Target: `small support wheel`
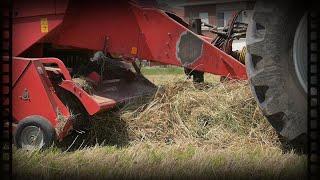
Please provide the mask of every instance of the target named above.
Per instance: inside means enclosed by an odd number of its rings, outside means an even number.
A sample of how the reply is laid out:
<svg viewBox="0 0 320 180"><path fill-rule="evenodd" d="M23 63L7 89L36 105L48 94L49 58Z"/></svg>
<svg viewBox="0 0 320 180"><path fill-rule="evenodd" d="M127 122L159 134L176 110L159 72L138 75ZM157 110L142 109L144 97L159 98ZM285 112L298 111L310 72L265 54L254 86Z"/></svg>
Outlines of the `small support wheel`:
<svg viewBox="0 0 320 180"><path fill-rule="evenodd" d="M56 138L56 133L49 121L44 118L40 116L29 116L19 122L14 138L15 138L15 144L17 148L21 148L30 150L35 149L45 149L51 146L55 140Z"/></svg>

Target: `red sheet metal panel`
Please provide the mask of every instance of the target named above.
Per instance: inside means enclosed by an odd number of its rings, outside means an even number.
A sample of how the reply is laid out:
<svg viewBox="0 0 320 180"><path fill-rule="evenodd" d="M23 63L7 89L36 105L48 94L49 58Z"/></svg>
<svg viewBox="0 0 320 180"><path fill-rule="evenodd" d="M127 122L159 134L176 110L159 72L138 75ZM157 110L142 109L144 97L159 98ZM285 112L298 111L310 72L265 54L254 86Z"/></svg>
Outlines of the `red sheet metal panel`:
<svg viewBox="0 0 320 180"><path fill-rule="evenodd" d="M45 15L41 16L16 19L14 20L13 31L13 56L17 56L27 49L32 45L37 42L60 24L62 23L63 17L62 15L56 16L57 15L52 15L48 16ZM47 29L44 29L46 25Z"/></svg>
<svg viewBox="0 0 320 180"><path fill-rule="evenodd" d="M59 112L68 119L70 115L68 109L64 106L55 93L53 88L51 84L48 80L46 72L42 64L37 60L28 59L22 58L15 58L13 61L13 66L19 66L20 63L24 64L27 60L31 63L23 73L19 80L13 89L13 94L12 98L13 106L13 116L16 121L20 121L26 117L33 115L39 115L45 118L55 127L57 123L57 116ZM17 74L15 70L13 70L13 74Z"/></svg>
<svg viewBox="0 0 320 180"><path fill-rule="evenodd" d="M112 1L104 1L92 0L90 3L82 1L74 1L70 2L64 16L63 15L45 16L45 14L34 16L32 20L24 17L20 20L16 20L14 27L14 55L18 55L23 51L42 38L42 39L57 45L94 50L102 50L106 47L106 51L117 57L121 57L128 60L132 60L136 58L149 60L166 64L171 64L190 68L218 75L227 76L231 78L242 79L247 79L245 66L229 55L210 44L207 39L199 37L184 26L172 19L163 11L153 8L142 8L126 0ZM51 30L61 24L55 33ZM47 21L43 19L47 17Z"/></svg>
<svg viewBox="0 0 320 180"><path fill-rule="evenodd" d="M85 92L82 88L77 85L77 84L70 80L66 80L61 83L60 86L61 87L75 95L83 105L84 107L90 115L92 115L102 110L110 109L116 105L116 103L114 100L105 98L104 97L103 101L98 101L92 96L91 96Z"/></svg>
<svg viewBox="0 0 320 180"><path fill-rule="evenodd" d="M14 15L16 18L27 17L37 16L45 14L54 14L55 12L55 0L33 0L32 3L30 1L22 0L17 0L16 2L15 0L13 11L14 9Z"/></svg>
<svg viewBox="0 0 320 180"><path fill-rule="evenodd" d="M24 0L18 0L14 2L13 19L13 56L17 56L20 54L32 45L37 42L62 23L64 14L67 8L68 0L36 0L31 2Z"/></svg>
<svg viewBox="0 0 320 180"><path fill-rule="evenodd" d="M64 45L95 50L102 50L106 42L108 51L114 54L131 57L135 57L136 55L134 49L137 48L139 40L139 27L135 19L133 14L130 10L130 6L127 1L120 0L115 2L109 1L92 1L89 3L81 1L73 3L69 5L68 13L65 15L64 22L61 26L61 33L58 34L53 43L60 45Z"/></svg>
<svg viewBox="0 0 320 180"><path fill-rule="evenodd" d="M182 66L214 74L227 76L238 79L245 79L247 78L245 66L232 57L215 47L207 41L195 34L179 23L173 20L162 11L150 8L142 8L133 6L133 11L139 24L141 30L145 37L146 43L148 46L152 56L151 60L167 64L170 64Z"/></svg>
<svg viewBox="0 0 320 180"><path fill-rule="evenodd" d="M14 87L17 81L19 77L20 79L21 77L22 76L24 71L25 71L27 67L31 62L27 60L20 60L19 62L15 62L14 60L13 64L14 68L14 73L12 75L12 84Z"/></svg>

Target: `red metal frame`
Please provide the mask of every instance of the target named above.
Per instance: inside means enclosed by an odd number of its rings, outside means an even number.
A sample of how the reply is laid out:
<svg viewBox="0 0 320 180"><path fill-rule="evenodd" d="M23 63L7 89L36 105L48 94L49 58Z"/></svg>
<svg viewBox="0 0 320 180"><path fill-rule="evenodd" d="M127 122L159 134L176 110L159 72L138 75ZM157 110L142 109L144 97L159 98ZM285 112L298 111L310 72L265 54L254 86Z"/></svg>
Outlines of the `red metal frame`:
<svg viewBox="0 0 320 180"><path fill-rule="evenodd" d="M48 78L48 75L43 65L40 60L36 59L20 58L13 58L13 88L12 97L13 107L12 111L15 122L18 122L29 116L36 115L41 116L49 121L53 127L56 127L58 123L58 115L64 116L68 121L70 117L70 114L68 109L60 100L57 96L52 85L52 84Z"/></svg>
<svg viewBox="0 0 320 180"><path fill-rule="evenodd" d="M127 60L145 59L166 64L188 67L188 68L237 79L247 79L245 66L221 50L210 44L211 39L204 36L198 36L183 25L173 19L163 11L155 8L143 8L123 0L114 2L93 0L89 3L80 1L72 1L62 0L56 1L45 0L34 3L25 4L16 2L15 11L18 15L14 18L13 31L13 56L19 56L23 55L40 56L43 47L40 43L50 43L54 45L95 50L104 49L113 56ZM64 79L59 86L75 95L84 106L88 113L92 115L102 110L114 107L117 103L114 99L98 98L89 94L72 81L70 74L62 61L56 58L13 58L13 118L18 122L31 115L40 115L49 121L53 127L57 127L57 121L58 112L68 119L63 131L58 135L61 140L72 127L69 110L57 96L44 66L48 64L54 64L59 68L55 68L55 72L62 75ZM92 78L98 81L99 77L91 73Z"/></svg>
<svg viewBox="0 0 320 180"><path fill-rule="evenodd" d="M72 80L72 79L69 72L62 61L56 58L39 58L38 60L43 64L54 64L58 66L59 70L59 71L63 76L65 80Z"/></svg>
<svg viewBox="0 0 320 180"><path fill-rule="evenodd" d="M204 37L200 37L192 32L184 26L171 18L164 11L153 8L143 8L124 0L115 2L94 0L89 3L80 1L64 2L60 1L60 6L69 5L65 12L61 11L53 15L51 14L38 12L38 15L34 16L38 21L29 19L24 17L15 18L14 31L16 39L14 39L15 48L14 55L18 56L22 52L28 51L28 47L35 43L47 42L58 45L95 50L100 50L106 46L106 50L113 55L119 57L126 59L146 59L165 64L169 64L188 67L188 68L237 79L247 79L245 66L229 55L210 44L209 39ZM179 52L178 46L182 36L188 32L191 37L198 38L201 42L201 55L195 59L192 63L185 64L177 57ZM49 33L40 33L41 23L41 18L48 17ZM190 52L190 56L195 52Z"/></svg>
<svg viewBox="0 0 320 180"><path fill-rule="evenodd" d="M92 115L100 111L112 108L116 105L116 101L105 98L101 101L97 100L94 95L90 95L86 92L74 82L72 81L69 73L61 60L54 58L20 58L16 57L13 61L13 66L15 67L13 70L13 95L12 99L13 105L13 116L16 123L31 115L38 115L49 121L54 128L59 124L58 114L64 116L67 121L66 126L62 132L58 135L59 139L62 139L72 127L70 111L61 101L57 95L44 65L49 64L55 64L59 67L55 69L65 78L59 85L59 86L75 95L80 101L83 104L89 115Z"/></svg>

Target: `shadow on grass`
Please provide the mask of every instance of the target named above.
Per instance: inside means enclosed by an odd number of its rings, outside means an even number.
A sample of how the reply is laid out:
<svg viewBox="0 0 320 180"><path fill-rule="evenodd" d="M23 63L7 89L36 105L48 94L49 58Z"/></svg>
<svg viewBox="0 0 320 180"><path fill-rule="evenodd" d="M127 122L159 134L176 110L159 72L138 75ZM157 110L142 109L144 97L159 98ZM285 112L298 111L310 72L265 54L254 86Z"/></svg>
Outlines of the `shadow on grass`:
<svg viewBox="0 0 320 180"><path fill-rule="evenodd" d="M302 134L298 136L294 139L290 141L285 138L279 134L278 133L278 137L281 144L281 148L284 153L287 153L293 150L296 153L300 155L306 154L308 153L307 146L308 148L307 139L307 134Z"/></svg>
<svg viewBox="0 0 320 180"><path fill-rule="evenodd" d="M65 151L73 151L97 145L104 146L115 146L122 147L128 145L129 141L129 138L127 129L127 125L125 121L121 119L119 110L114 110L100 113L92 117L90 117L84 122L80 122L74 130L66 137L62 141L57 143L57 147Z"/></svg>
<svg viewBox="0 0 320 180"><path fill-rule="evenodd" d="M139 107L143 104L149 103L153 96L154 95L150 95L143 97L134 99L129 102L122 104L117 105L116 107L110 110L98 113L93 116L89 116L82 104L82 103L69 92L59 87L56 91L60 98L65 104L65 105L71 109L71 113L74 117L73 128L72 132L60 142L56 143L57 147L64 151L73 151L97 145L104 146L113 146L122 147L128 145L129 141L128 131L128 126L126 122L120 117L121 111L132 108L134 109Z"/></svg>
<svg viewBox="0 0 320 180"><path fill-rule="evenodd" d="M80 111L79 116L74 122L74 130L66 137L60 142L56 143L57 147L64 151L73 151L81 149L88 147L92 147L97 145L104 146L110 146L123 147L129 145L130 139L128 132L129 126L125 120L121 118L121 114L125 111L133 111L139 108L143 108L139 110L143 110L146 106L145 105L151 102L153 98L153 95L137 98L125 103L117 105L116 107L110 110L98 113L93 116L90 116L85 113L84 114L84 110ZM81 107L78 108L81 109Z"/></svg>

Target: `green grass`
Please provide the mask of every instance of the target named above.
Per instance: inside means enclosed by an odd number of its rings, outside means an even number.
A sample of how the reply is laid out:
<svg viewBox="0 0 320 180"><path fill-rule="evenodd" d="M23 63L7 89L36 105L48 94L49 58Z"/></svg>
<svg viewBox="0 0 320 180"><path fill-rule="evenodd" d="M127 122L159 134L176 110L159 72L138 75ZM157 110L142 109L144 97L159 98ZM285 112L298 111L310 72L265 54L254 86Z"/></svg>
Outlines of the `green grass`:
<svg viewBox="0 0 320 180"><path fill-rule="evenodd" d="M290 152L284 154L281 150L274 148L258 146L221 149L216 149L206 145L198 147L190 144L176 144L170 145L151 143L141 143L121 148L114 146L97 146L71 152L65 152L54 149L50 149L43 152L27 152L20 150L14 152L14 165L15 169L20 171L14 173L17 178L37 176L37 178L50 178L54 179L69 178L88 178L93 179L112 178L170 178L187 177L198 178L202 177L219 178L225 178L225 174L230 178L258 178L285 179L294 177L296 179L303 179L305 175L306 164L305 157Z"/></svg>
<svg viewBox="0 0 320 180"><path fill-rule="evenodd" d="M186 80L186 76L182 67L177 67L173 66L165 67L156 66L152 67L142 67L141 71L143 75L144 75L152 82L157 85L165 85L169 83L170 82L174 82L184 80ZM215 82L219 82L220 77L207 73L204 74L205 78L205 81L208 82L212 83Z"/></svg>
<svg viewBox="0 0 320 180"><path fill-rule="evenodd" d="M164 67L154 66L156 67L143 67L142 70L141 70L144 75L175 75L184 74L184 72L183 68L179 67L177 67L171 66L166 68Z"/></svg>

